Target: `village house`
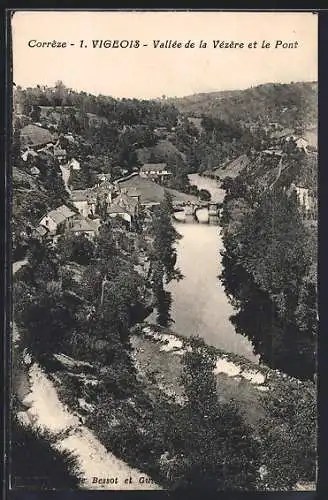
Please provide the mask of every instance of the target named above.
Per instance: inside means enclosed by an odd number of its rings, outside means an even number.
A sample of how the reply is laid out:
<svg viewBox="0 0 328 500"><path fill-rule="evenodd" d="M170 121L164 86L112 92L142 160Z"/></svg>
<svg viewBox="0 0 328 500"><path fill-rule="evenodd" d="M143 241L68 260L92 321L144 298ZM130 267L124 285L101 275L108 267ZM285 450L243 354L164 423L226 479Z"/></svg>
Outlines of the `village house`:
<svg viewBox="0 0 328 500"><path fill-rule="evenodd" d="M146 178L150 179L164 181L162 180L166 179L172 175L172 174L167 168L167 164L165 163L145 163L140 169L140 176Z"/></svg>
<svg viewBox="0 0 328 500"><path fill-rule="evenodd" d="M93 239L98 232L98 231L100 224L100 220L98 219L93 220L89 219L85 219L85 218L81 216L77 216L74 220L74 222L71 228L70 227L70 232L75 235L79 235L83 234L90 239Z"/></svg>
<svg viewBox="0 0 328 500"><path fill-rule="evenodd" d="M30 158L34 158L38 157L38 153L32 149L28 149L21 154L21 159L25 162L29 160Z"/></svg>
<svg viewBox="0 0 328 500"><path fill-rule="evenodd" d="M40 225L33 229L32 233L32 237L37 239L39 240L43 240L44 238L48 233L49 232L47 228L41 225Z"/></svg>
<svg viewBox="0 0 328 500"><path fill-rule="evenodd" d="M40 170L35 166L34 166L30 169L30 173L34 176L38 176L40 174Z"/></svg>
<svg viewBox="0 0 328 500"><path fill-rule="evenodd" d="M296 144L297 148L302 150L307 153L308 141L302 137L299 137L294 139Z"/></svg>
<svg viewBox="0 0 328 500"><path fill-rule="evenodd" d="M165 196L165 191L164 187L146 178L142 177L137 173L133 173L126 177L118 179L115 183L119 191L127 193L131 193L131 188L133 193L138 193L138 198L140 206L147 208L151 208L155 206L158 206Z"/></svg>
<svg viewBox="0 0 328 500"><path fill-rule="evenodd" d="M114 218L119 217L128 222L131 227L132 224L133 216L128 209L125 208L115 203L112 203L108 208L107 213L110 218Z"/></svg>
<svg viewBox="0 0 328 500"><path fill-rule="evenodd" d="M138 200L134 198L130 197L124 192L120 192L120 193L111 205L107 208L107 213L111 218L119 216L124 220L128 222L131 226L138 214L139 204Z"/></svg>
<svg viewBox="0 0 328 500"><path fill-rule="evenodd" d="M93 189L86 189L84 190L75 190L71 191L71 201L72 203L83 217L87 217L90 215L94 215L95 213L97 201L97 192Z"/></svg>
<svg viewBox="0 0 328 500"><path fill-rule="evenodd" d="M72 168L70 169L77 171L81 170L80 163L79 161L74 158L72 158L68 163L68 168Z"/></svg>
<svg viewBox="0 0 328 500"><path fill-rule="evenodd" d="M112 177L113 176L109 173L102 173L97 175L97 179L99 183L99 184L106 181L110 182Z"/></svg>
<svg viewBox="0 0 328 500"><path fill-rule="evenodd" d="M72 227L76 213L74 212L65 205L61 205L61 206L51 211L44 216L40 221L39 225L44 226L48 231L50 235L58 234L64 232Z"/></svg>
<svg viewBox="0 0 328 500"><path fill-rule="evenodd" d="M67 159L67 153L65 149L57 148L55 148L54 151L54 156L61 164L66 163Z"/></svg>

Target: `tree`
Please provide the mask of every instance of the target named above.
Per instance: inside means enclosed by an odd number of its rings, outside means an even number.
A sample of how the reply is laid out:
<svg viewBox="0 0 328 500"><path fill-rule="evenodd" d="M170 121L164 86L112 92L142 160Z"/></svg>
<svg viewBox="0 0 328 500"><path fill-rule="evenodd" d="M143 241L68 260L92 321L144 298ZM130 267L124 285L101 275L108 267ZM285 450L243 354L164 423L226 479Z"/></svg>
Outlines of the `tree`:
<svg viewBox="0 0 328 500"><path fill-rule="evenodd" d="M198 195L200 200L203 201L210 201L211 199L211 195L209 191L205 189L200 189Z"/></svg>
<svg viewBox="0 0 328 500"><path fill-rule="evenodd" d="M170 196L167 192L165 197L158 208L155 211L152 218L151 231L153 238L153 243L150 254L152 273L152 286L155 297L158 316L158 322L163 326L168 326L172 320L170 319L171 294L164 290L164 281L167 283L174 279L181 279L182 277L180 270L176 268L177 253L174 247L175 242L180 238L171 221L171 214L173 210L172 201Z"/></svg>
<svg viewBox="0 0 328 500"><path fill-rule="evenodd" d="M55 83L54 96L54 105L56 106L60 106L64 105L65 99L65 98L67 95L67 89L64 84L61 80L60 80Z"/></svg>
<svg viewBox="0 0 328 500"><path fill-rule="evenodd" d="M36 106L34 105L32 110L30 114L30 116L33 122L39 122L41 117L41 110L40 106Z"/></svg>
<svg viewBox="0 0 328 500"><path fill-rule="evenodd" d="M183 457L184 470L178 488L191 488L204 491L238 490L242 491L255 489L258 478L259 459L257 446L250 430L233 404L219 404L215 377L213 372L216 360L215 350L204 343L201 338L190 338L186 343L189 347L182 360L183 366L182 381L187 402L181 412L181 421L177 439L181 439L184 444Z"/></svg>
<svg viewBox="0 0 328 500"><path fill-rule="evenodd" d="M38 360L43 360L54 353L62 352L65 348L70 337L71 332L75 326L74 310L66 301L59 288L58 283L48 283L48 290L41 295L39 292L34 301L21 315L21 320L24 325L24 341L29 347Z"/></svg>
<svg viewBox="0 0 328 500"><path fill-rule="evenodd" d="M267 473L263 479L264 488L274 490L289 491L293 489L298 481L316 482L317 442L317 410L315 389L312 383L304 383L300 386L289 380L287 392L285 385L279 380L265 396L263 400L266 413L259 423L263 464L266 468ZM283 450L283 453L277 454L277 450ZM274 422L270 416L274 416Z"/></svg>
<svg viewBox="0 0 328 500"><path fill-rule="evenodd" d="M174 227L171 220L172 202L170 195L166 193L165 198L155 210L152 218L151 231L153 238L153 247L151 253L151 257L152 261L159 261L163 266L163 276L168 284L173 279L181 279L181 272L176 267L177 254L174 245L181 237Z"/></svg>
<svg viewBox="0 0 328 500"><path fill-rule="evenodd" d="M58 240L57 249L61 256L61 261L66 262L71 260L81 265L88 265L93 257L94 253L94 244L90 240L85 234L78 235L64 235Z"/></svg>
<svg viewBox="0 0 328 500"><path fill-rule="evenodd" d="M274 368L282 369L289 374L305 379L312 378L315 370L315 359L314 355L317 325L316 308L316 287L307 280L309 269L315 258L309 242L309 235L301 217L296 197L277 186L270 190L246 189L242 178L229 182L229 190L225 198L223 215L224 239L225 250L223 254L224 265L222 277L227 292L238 311L232 319L238 333L246 335L252 342L256 352L260 354L261 361Z"/></svg>

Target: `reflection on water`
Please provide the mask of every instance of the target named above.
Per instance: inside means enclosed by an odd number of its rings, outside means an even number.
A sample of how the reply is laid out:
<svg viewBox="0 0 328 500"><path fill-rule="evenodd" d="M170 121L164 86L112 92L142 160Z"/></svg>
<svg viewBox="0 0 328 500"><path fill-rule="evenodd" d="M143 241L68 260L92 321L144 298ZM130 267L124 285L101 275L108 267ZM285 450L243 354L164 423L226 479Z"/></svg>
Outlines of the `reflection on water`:
<svg viewBox="0 0 328 500"><path fill-rule="evenodd" d="M257 361L252 352L252 347L249 341L241 335L236 334L234 328L229 319L233 312L233 308L229 303L218 277L221 272L221 257L219 252L222 248L222 242L219 232L219 227L202 224L189 224L177 223L176 228L183 237L177 245L178 255L177 264L185 278L179 282L171 282L168 287L172 295L172 305L171 314L174 321L173 329L184 336L198 335L205 339L207 343L231 352L242 355L253 361Z"/></svg>
<svg viewBox="0 0 328 500"><path fill-rule="evenodd" d="M251 343L243 336L235 333L234 328L229 319L234 311L227 298L218 276L222 271L220 251L223 247L219 227L206 224L188 223L181 223L177 222L175 226L178 232L183 236L177 245L178 260L177 264L184 276L182 281L169 283L168 289L172 294L172 306L171 313L174 323L171 328L184 336L198 335L205 339L207 343L231 352L244 356L253 361L257 361L257 357L253 354ZM224 191L218 187L214 180L203 178L194 173L190 178L191 182L197 185L199 189L206 189L211 192L213 201L223 201ZM206 222L208 215L207 209L200 209L197 214L200 222ZM176 214L183 219L184 213Z"/></svg>
<svg viewBox="0 0 328 500"><path fill-rule="evenodd" d="M224 250L219 226L206 225L208 218L208 211L206 207L197 211L198 220L203 223L184 223L185 216L183 211L174 214L178 221L175 225L176 229L182 236L177 245L177 265L185 278L180 281L170 283L166 289L172 293L172 301L171 314L173 321L172 330L184 336L199 335L209 344L227 351L243 356L256 363L259 358L253 354L251 344L244 336L237 334L229 318L235 312L230 304L218 277L222 270L220 250ZM204 178L195 173L188 177L200 189L207 189L211 193L213 202L222 202L224 197L224 191L220 189L215 180ZM154 313L149 317L149 321L157 321Z"/></svg>

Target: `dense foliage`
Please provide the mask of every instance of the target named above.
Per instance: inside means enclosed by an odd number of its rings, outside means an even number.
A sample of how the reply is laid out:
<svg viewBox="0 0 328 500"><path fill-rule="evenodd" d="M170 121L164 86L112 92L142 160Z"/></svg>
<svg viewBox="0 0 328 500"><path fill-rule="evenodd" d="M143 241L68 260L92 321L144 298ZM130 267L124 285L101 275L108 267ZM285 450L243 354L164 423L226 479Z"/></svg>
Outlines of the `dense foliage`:
<svg viewBox="0 0 328 500"><path fill-rule="evenodd" d="M201 491L248 490L255 489L258 477L259 461L258 446L253 438L251 429L247 427L242 416L232 402L228 404L219 403L215 377L213 373L216 360L215 352L208 348L202 340L198 338L190 339L191 351L184 354L182 380L187 402L181 411L184 425L178 429L176 433L183 432L180 438L188 451L184 455L184 463L185 469L180 487L194 488Z"/></svg>
<svg viewBox="0 0 328 500"><path fill-rule="evenodd" d="M166 194L165 198L155 210L152 219L150 231L153 239L153 243L150 252L150 259L152 267L152 285L156 301L158 316L158 322L163 326L167 326L171 321L170 315L171 295L163 286L174 279L181 279L182 277L180 270L176 268L177 252L176 254L175 244L181 237L174 227L171 220L172 206L170 195Z"/></svg>
<svg viewBox="0 0 328 500"><path fill-rule="evenodd" d="M314 120L313 91L307 84L290 86L267 85L224 96L208 109L204 106L198 123L180 114L171 102L113 98L74 92L58 82L54 88L17 89L15 101L21 108L21 115L15 124L12 155L14 171L13 230L14 247L27 249L28 264L17 274L14 285L15 319L20 329L23 344L28 346L34 358L48 368L53 354L60 353L91 363L100 383L86 389L71 381L74 397L82 396L97 409L89 420L106 446L134 466L149 472L158 482L171 489L230 490L292 488L300 476L313 481L315 456L315 411L311 388L298 400L299 388L290 392L290 405L278 388L264 400L268 418L273 415L278 428L265 418L259 427L257 440L233 402L222 404L214 375L215 353L199 339L192 339L182 360L182 403L158 388L154 397L135 366L130 341L131 326L144 319L155 305L159 325L170 326L171 295L164 287L172 280L181 279L175 246L180 237L171 221L172 203L169 195L152 213L145 211L131 232L119 221L105 219L94 242L83 236L62 235L56 246L32 239L28 227L36 224L45 211L64 203L69 204L58 162L50 155L43 153L22 162L19 130L27 123L38 122L57 136L60 147L65 148L69 158L78 157L82 170L71 174L70 185L76 189L94 185L99 173L110 173L114 179L138 169L142 162L166 161L172 174L166 185L210 201L210 193L189 185L187 174L215 168L226 160L245 155L252 161L237 178L225 180L222 185L226 192L221 219L224 243L222 280L236 312L232 319L237 331L250 338L263 363L303 379L312 379L315 369L314 356L317 332L316 234L289 188L292 182L302 180L316 197L316 165L314 159L298 151L292 142L282 148L283 158L278 166L275 159L263 159L260 153L267 147L282 145L271 140L265 128L271 120L301 130L306 120ZM44 447L23 429L15 427L17 468L22 466L17 453L19 441L43 457ZM54 466L54 481L63 468L59 457ZM268 471L262 483L259 477L259 466L264 463ZM155 128L165 127L166 140L160 140ZM45 467L52 467L52 452L44 460ZM40 170L37 178L31 175L32 166ZM275 456L281 448L287 450L283 457Z"/></svg>
<svg viewBox="0 0 328 500"><path fill-rule="evenodd" d="M23 426L14 415L11 425L11 451L10 464L11 486L13 489L48 490L73 490L78 488L80 481L76 459L72 455L65 451L59 452L52 446L53 442L52 437L36 430L32 430Z"/></svg>
<svg viewBox="0 0 328 500"><path fill-rule="evenodd" d="M264 126L271 122L277 122L286 127L302 126L317 122L317 84L313 82L295 82L297 83L284 84L272 83L259 85L245 90L227 91L202 94L197 94L193 96L172 100L181 112L200 116L204 115L230 123L237 123L253 124L258 122L260 126Z"/></svg>
<svg viewBox="0 0 328 500"><path fill-rule="evenodd" d="M295 193L288 194L281 186L261 192L246 185L240 176L234 181L226 182L227 191L222 218L224 233L223 272L221 277L227 292L238 311L232 318L237 331L247 336L253 343L255 352L260 355L262 361L272 367L301 378L312 378L315 371L315 351L317 330L316 297L316 278L313 267L316 257L316 245L314 229L305 224Z"/></svg>

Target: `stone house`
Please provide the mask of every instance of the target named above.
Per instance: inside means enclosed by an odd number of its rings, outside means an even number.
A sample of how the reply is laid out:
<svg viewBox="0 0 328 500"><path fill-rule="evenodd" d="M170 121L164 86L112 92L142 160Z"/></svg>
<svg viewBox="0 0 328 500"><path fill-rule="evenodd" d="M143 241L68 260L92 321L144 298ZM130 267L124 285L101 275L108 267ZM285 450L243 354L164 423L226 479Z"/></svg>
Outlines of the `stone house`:
<svg viewBox="0 0 328 500"><path fill-rule="evenodd" d="M70 229L70 232L76 235L83 234L85 234L88 238L93 239L98 232L99 227L100 223L99 219L95 220L87 219L81 216L75 218L73 225Z"/></svg>
<svg viewBox="0 0 328 500"><path fill-rule="evenodd" d="M145 163L140 169L140 176L146 178L150 179L163 181L165 179L169 178L172 174L168 169L166 163Z"/></svg>
<svg viewBox="0 0 328 500"><path fill-rule="evenodd" d="M40 221L39 225L45 227L48 231L50 235L62 233L69 229L73 226L74 218L77 214L74 212L65 205L61 205L61 206L51 211L44 216Z"/></svg>
<svg viewBox="0 0 328 500"><path fill-rule="evenodd" d="M71 201L72 203L83 217L87 217L90 215L94 215L96 210L97 200L97 194L95 190L91 189L87 189L83 190L75 190L71 191Z"/></svg>

